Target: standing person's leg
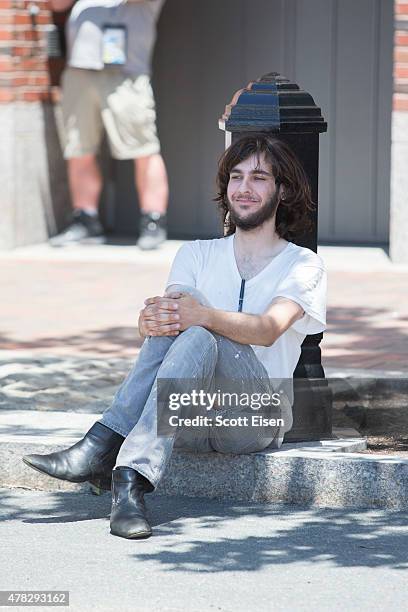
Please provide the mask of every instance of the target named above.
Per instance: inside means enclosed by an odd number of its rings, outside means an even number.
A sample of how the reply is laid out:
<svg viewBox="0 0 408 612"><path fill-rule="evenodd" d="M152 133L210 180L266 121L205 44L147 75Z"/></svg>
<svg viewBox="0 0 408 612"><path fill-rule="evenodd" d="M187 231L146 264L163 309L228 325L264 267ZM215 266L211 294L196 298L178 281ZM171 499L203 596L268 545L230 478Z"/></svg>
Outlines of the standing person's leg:
<svg viewBox="0 0 408 612"><path fill-rule="evenodd" d="M98 211L99 198L102 190L102 176L95 155L90 154L79 157L71 158L67 160L69 184L72 203L74 210L83 210L89 214L96 216Z"/></svg>
<svg viewBox="0 0 408 612"><path fill-rule="evenodd" d="M158 153L147 157L143 157L135 159L135 178L139 199L141 212L140 233L137 245L143 250L148 250L156 248L159 244L165 241L167 236L166 223L166 214L168 202L168 182L166 169L163 158L160 153Z"/></svg>
<svg viewBox="0 0 408 612"><path fill-rule="evenodd" d="M85 239L100 237L104 232L98 218L98 209L99 199L102 188L102 177L96 159L96 154L99 147L103 131L103 127L100 108L95 91L101 75L94 75L95 71L67 68L63 74L62 83L63 94L62 105L64 156L67 162L69 186L73 211L73 217L71 225L59 235L51 239L50 243L54 246L62 246Z"/></svg>
<svg viewBox="0 0 408 612"><path fill-rule="evenodd" d="M141 157L134 160L135 170L135 182L138 193L141 211L143 214L154 213L165 215L167 210L168 202L168 181L166 167L162 156L159 152L149 156Z"/></svg>
<svg viewBox="0 0 408 612"><path fill-rule="evenodd" d="M153 249L166 239L166 213L168 201L168 180L164 161L160 153L160 144L157 133L155 103L149 75L140 75L135 78L125 78L113 72L106 71L107 78L111 78L111 87L107 93L102 116L107 133L112 156L116 159L134 159L135 186L138 194L141 213L140 232L138 246L143 249Z"/></svg>

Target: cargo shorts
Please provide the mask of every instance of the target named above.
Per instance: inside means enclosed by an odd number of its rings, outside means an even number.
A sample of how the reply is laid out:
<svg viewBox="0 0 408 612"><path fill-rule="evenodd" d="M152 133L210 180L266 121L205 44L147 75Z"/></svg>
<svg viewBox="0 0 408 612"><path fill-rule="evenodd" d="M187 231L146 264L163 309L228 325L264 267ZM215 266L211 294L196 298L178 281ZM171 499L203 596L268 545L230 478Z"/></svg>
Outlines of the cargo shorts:
<svg viewBox="0 0 408 612"><path fill-rule="evenodd" d="M160 152L160 144L157 136L155 103L149 75L130 77L116 67L108 67L101 71L67 67L62 76L62 141L65 160L91 154L97 154L105 130L112 157L119 160L130 159L147 156Z"/></svg>

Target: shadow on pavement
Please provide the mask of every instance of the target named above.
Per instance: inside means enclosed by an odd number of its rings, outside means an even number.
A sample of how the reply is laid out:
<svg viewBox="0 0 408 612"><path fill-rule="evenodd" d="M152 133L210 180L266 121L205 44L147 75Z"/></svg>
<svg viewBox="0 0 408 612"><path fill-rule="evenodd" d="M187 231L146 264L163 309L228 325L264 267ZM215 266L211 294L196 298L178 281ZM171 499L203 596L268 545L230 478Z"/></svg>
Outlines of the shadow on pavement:
<svg viewBox="0 0 408 612"><path fill-rule="evenodd" d="M0 350L6 350L62 349L75 349L80 353L84 353L84 356L88 353L105 355L116 354L122 349L131 349L136 351L143 344L143 338L138 334L135 322L135 327L120 327L120 326L90 330L77 334L46 337L39 337L34 340L24 341L14 339L5 332L0 332Z"/></svg>
<svg viewBox="0 0 408 612"><path fill-rule="evenodd" d="M130 556L136 561L156 561L165 571L201 573L255 571L271 565L305 562L320 563L329 561L333 566L348 567L385 567L402 570L408 568L408 543L407 512L368 510L304 508L287 505L270 505L218 501L200 498L168 497L153 494L146 499L155 535L143 545L143 552L138 552L139 542L134 542L134 553ZM26 492L33 497L33 492L2 489L0 509L4 521L20 521L31 524L65 523L104 518L108 520L110 509L110 493L98 497L70 492L60 492L49 494L34 492L32 507L22 507L21 500Z"/></svg>

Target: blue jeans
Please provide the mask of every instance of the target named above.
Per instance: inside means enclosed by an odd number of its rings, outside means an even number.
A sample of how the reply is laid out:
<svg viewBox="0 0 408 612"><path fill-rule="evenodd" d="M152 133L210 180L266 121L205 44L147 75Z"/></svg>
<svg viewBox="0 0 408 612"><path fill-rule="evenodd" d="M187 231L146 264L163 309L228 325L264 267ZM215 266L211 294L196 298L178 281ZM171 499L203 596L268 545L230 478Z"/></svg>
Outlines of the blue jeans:
<svg viewBox="0 0 408 612"><path fill-rule="evenodd" d="M268 374L250 345L241 344L199 326L194 326L173 337L146 337L137 360L115 396L111 407L104 412L100 422L125 437L116 461L116 466L128 466L143 474L155 487L160 481L170 458L174 446L190 451L246 454L262 450L269 446L278 433L280 427L251 427L245 435L242 427L202 427L193 435L184 436L182 431L176 430L173 435L157 436L157 379L189 379L198 380L198 387L207 390L211 390L215 378L245 381L245 393L274 392L268 383ZM205 298L194 289L182 286L179 290L188 291L203 302Z"/></svg>

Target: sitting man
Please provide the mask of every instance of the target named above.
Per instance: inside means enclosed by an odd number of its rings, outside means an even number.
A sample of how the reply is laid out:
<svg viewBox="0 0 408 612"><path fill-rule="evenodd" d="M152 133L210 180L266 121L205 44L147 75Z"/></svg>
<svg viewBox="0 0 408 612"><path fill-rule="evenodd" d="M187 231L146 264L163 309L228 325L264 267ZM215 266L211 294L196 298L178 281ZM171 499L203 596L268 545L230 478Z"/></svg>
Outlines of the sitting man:
<svg viewBox="0 0 408 612"><path fill-rule="evenodd" d="M325 330L326 278L324 264L317 254L290 241L294 235L305 232L310 224L308 212L312 207L310 188L302 166L287 145L266 135L254 134L242 138L227 148L220 161L217 180L219 193L217 198L223 217L225 237L216 239L186 242L179 250L173 263L164 296L147 298L139 317L139 332L145 338L137 361L116 394L111 406L80 441L68 449L47 455L30 455L23 458L26 464L51 476L73 482L90 481L108 489L112 485L111 533L126 538L143 538L151 535L143 495L158 486L175 444L179 443L181 430L176 428L168 435L158 435L158 385L161 379L195 379L199 387L208 389L214 376L242 381L247 391L266 389L265 379L292 379L305 336ZM291 428L291 405L283 410L284 426L251 428L244 433L242 428L209 427L187 441L187 450L244 453L261 451L272 444L276 448L282 444L284 432Z"/></svg>

